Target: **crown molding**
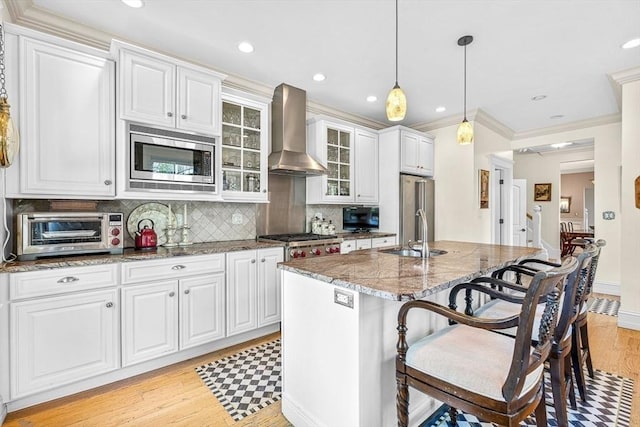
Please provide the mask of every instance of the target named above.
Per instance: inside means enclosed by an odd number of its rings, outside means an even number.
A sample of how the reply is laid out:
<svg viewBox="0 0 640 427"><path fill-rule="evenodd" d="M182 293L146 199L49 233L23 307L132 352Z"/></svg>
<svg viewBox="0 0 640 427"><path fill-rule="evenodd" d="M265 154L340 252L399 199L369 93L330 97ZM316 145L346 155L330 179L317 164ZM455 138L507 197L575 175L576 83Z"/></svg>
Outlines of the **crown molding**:
<svg viewBox="0 0 640 427"><path fill-rule="evenodd" d="M467 117L468 120L482 125L502 136L507 139L512 140L514 133L514 131L481 109L476 109L468 112ZM416 130L428 132L429 131L459 124L463 119L463 115L452 115L435 121L418 123L411 125L410 127Z"/></svg>
<svg viewBox="0 0 640 427"><path fill-rule="evenodd" d="M618 123L621 121L621 115L617 113L615 114L607 115L594 118L577 121L559 125L528 131L515 133L511 142L519 140L537 137L587 128L605 125L609 124Z"/></svg>
<svg viewBox="0 0 640 427"><path fill-rule="evenodd" d="M636 67L610 74L611 79L619 85L621 85L635 81L640 80L640 67Z"/></svg>
<svg viewBox="0 0 640 427"><path fill-rule="evenodd" d="M343 111L318 103L314 101L308 100L307 103L307 112L313 114L328 116L342 120L365 127L376 130L384 129L390 126L388 124Z"/></svg>

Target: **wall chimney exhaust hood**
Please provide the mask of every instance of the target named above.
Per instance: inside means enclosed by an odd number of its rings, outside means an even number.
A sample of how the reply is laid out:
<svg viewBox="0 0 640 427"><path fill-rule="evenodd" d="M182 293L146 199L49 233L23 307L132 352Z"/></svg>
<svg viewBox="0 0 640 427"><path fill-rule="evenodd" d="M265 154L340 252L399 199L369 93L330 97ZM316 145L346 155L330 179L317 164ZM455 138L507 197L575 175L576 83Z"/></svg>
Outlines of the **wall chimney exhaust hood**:
<svg viewBox="0 0 640 427"><path fill-rule="evenodd" d="M270 173L279 174L306 176L327 174L327 169L306 152L306 92L302 90L283 83L275 88L272 105L272 151L268 159L268 168Z"/></svg>

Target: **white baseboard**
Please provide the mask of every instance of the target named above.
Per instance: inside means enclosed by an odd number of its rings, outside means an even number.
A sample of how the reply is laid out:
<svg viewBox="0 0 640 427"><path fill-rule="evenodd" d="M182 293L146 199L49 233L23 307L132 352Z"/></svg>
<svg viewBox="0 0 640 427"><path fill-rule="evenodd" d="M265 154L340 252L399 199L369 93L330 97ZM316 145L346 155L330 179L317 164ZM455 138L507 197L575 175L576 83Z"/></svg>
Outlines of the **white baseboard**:
<svg viewBox="0 0 640 427"><path fill-rule="evenodd" d="M0 425L2 425L3 424L8 412L7 409L7 405L4 403L3 402L1 398L0 399Z"/></svg>
<svg viewBox="0 0 640 427"><path fill-rule="evenodd" d="M631 312L619 310L618 315L618 326L624 328L636 330L640 330L640 313Z"/></svg>
<svg viewBox="0 0 640 427"><path fill-rule="evenodd" d="M595 281L593 288L593 292L603 294L611 295L620 296L620 285L617 283L603 282L599 282Z"/></svg>
<svg viewBox="0 0 640 427"><path fill-rule="evenodd" d="M312 417L290 398L289 394L283 393L281 401L281 412L291 424L297 427L319 427L323 426L320 422Z"/></svg>

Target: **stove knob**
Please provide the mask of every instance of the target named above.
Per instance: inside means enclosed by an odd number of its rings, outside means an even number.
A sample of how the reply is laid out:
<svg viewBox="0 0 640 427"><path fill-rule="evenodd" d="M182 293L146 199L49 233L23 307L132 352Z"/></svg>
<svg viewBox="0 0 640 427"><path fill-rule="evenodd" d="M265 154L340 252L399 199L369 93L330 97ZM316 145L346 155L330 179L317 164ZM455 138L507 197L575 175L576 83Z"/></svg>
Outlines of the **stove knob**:
<svg viewBox="0 0 640 427"><path fill-rule="evenodd" d="M340 247L338 246L336 247L335 248L335 253L340 253Z"/></svg>
<svg viewBox="0 0 640 427"><path fill-rule="evenodd" d="M118 246L120 243L120 239L118 238L114 238L111 240L111 244L114 246Z"/></svg>
<svg viewBox="0 0 640 427"><path fill-rule="evenodd" d="M301 251L300 256L302 257L306 257L306 253L305 251Z"/></svg>
<svg viewBox="0 0 640 427"><path fill-rule="evenodd" d="M327 253L332 253L332 248L328 247L326 247L325 250Z"/></svg>
<svg viewBox="0 0 640 427"><path fill-rule="evenodd" d="M291 255L293 258L297 258L298 256L298 252L294 250L291 250Z"/></svg>
<svg viewBox="0 0 640 427"><path fill-rule="evenodd" d="M319 249L315 249L314 251L315 255L321 255L321 250Z"/></svg>
<svg viewBox="0 0 640 427"><path fill-rule="evenodd" d="M114 228L111 232L112 235L114 236L118 236L120 233L120 229L118 228Z"/></svg>

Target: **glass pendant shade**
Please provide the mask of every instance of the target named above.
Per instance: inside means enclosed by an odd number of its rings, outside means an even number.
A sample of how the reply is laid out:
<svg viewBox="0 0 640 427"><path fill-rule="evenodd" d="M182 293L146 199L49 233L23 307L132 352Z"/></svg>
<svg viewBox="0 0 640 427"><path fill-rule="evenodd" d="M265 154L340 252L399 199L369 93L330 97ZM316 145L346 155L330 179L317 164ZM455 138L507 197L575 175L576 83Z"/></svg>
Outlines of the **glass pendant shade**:
<svg viewBox="0 0 640 427"><path fill-rule="evenodd" d="M457 140L458 144L463 145L467 145L472 143L474 136L473 127L471 123L465 118L461 123L458 128L457 133Z"/></svg>
<svg viewBox="0 0 640 427"><path fill-rule="evenodd" d="M393 89L389 93L386 103L386 109L387 119L390 121L400 121L404 119L406 114L407 106L406 96L402 90L397 83L396 83Z"/></svg>
<svg viewBox="0 0 640 427"><path fill-rule="evenodd" d="M5 168L11 166L13 160L19 149L19 138L17 130L10 115L10 108L6 98L0 98L0 167Z"/></svg>

